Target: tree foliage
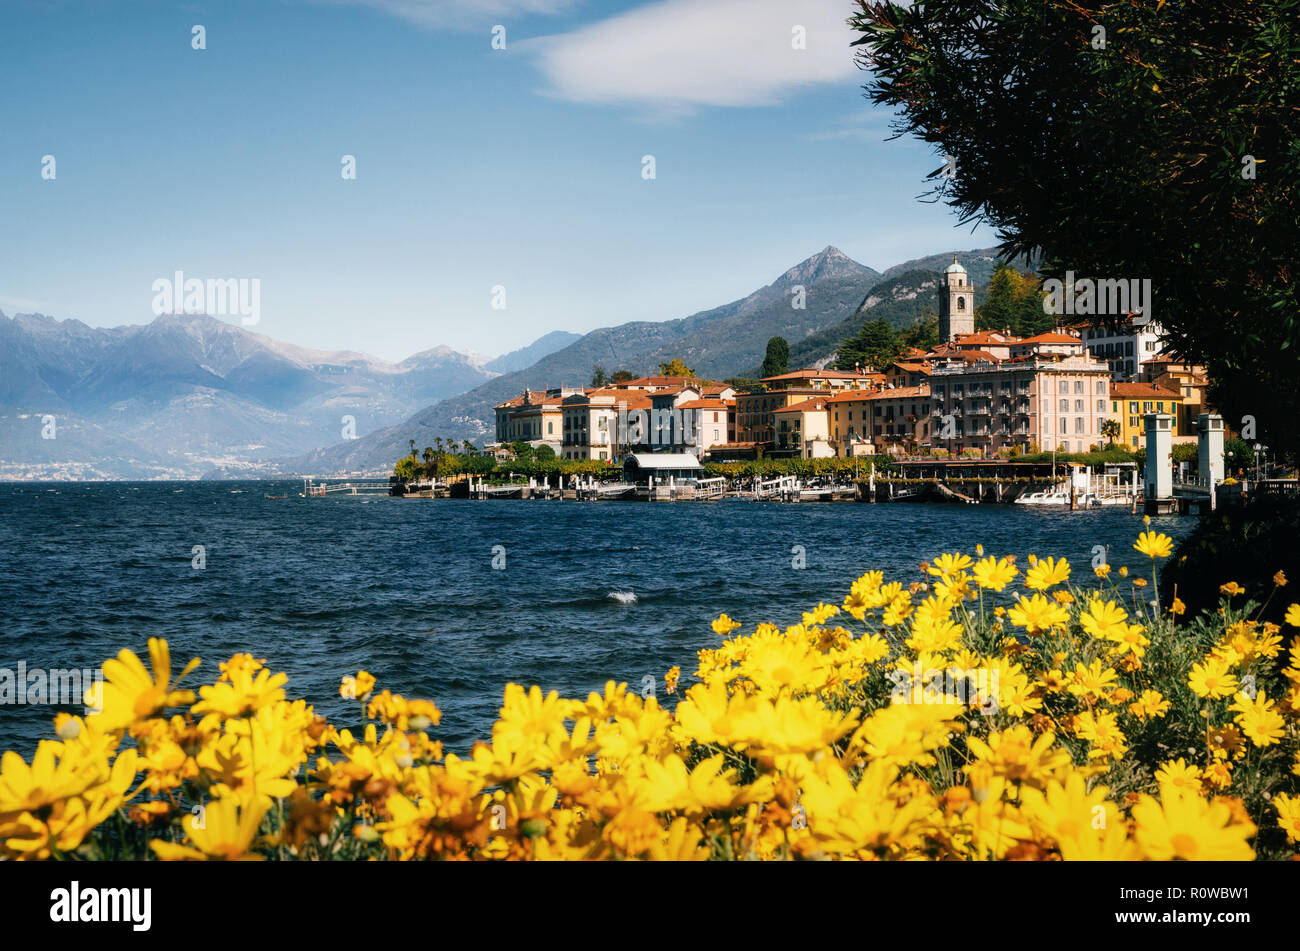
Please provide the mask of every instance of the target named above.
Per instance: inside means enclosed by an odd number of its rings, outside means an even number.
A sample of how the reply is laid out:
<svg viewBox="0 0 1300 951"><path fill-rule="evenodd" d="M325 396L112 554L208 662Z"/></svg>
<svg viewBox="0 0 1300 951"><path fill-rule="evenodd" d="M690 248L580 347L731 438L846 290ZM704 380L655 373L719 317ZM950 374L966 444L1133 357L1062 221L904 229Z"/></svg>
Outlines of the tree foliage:
<svg viewBox="0 0 1300 951"><path fill-rule="evenodd" d="M895 332L882 317L864 323L862 330L856 335L843 342L838 349L838 357L834 365L836 369L851 370L857 367L882 369L896 360L903 350L903 345Z"/></svg>
<svg viewBox="0 0 1300 951"><path fill-rule="evenodd" d="M780 375L788 372L788 365L790 350L788 342L782 336L774 336L768 340L765 357L760 372L760 378L766 378Z"/></svg>
<svg viewBox="0 0 1300 951"><path fill-rule="evenodd" d="M683 360L676 357L668 362L659 364L659 369L660 375L670 377L685 377L694 379L697 375L695 371L686 366Z"/></svg>
<svg viewBox="0 0 1300 951"><path fill-rule="evenodd" d="M1300 243L1300 109L1300 1L1105 3L1094 0L938 0L910 6L863 0L851 23L861 33L859 63L874 74L866 89L873 102L898 110L897 132L915 136L958 160L954 178L934 169L934 197L952 205L965 221L984 220L997 230L1006 259L1041 254L1047 276L1152 281L1153 310L1174 350L1210 369L1212 399L1230 420L1255 415L1263 443L1294 450L1300 441L1300 388L1293 384L1300 333L1296 256Z"/></svg>

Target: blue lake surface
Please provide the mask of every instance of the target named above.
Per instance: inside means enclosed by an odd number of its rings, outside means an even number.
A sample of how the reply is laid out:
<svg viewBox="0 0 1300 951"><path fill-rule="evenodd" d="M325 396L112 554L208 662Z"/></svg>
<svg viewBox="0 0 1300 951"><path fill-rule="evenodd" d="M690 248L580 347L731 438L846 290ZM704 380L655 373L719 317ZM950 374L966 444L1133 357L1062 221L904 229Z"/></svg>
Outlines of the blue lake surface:
<svg viewBox="0 0 1300 951"><path fill-rule="evenodd" d="M878 567L892 580L921 580L918 563L953 549L1001 554L1065 556L1088 580L1094 545L1109 546L1109 563L1147 571L1149 561L1131 548L1142 521L1123 507L1077 512L1009 505L766 503L738 500L709 503L409 500L374 497L299 498L300 482L0 484L0 669L94 667L126 646L145 656L149 636L168 638L177 671L193 655L205 661L186 687L213 680L220 662L244 650L289 674L288 696L305 698L340 725L356 725L359 706L338 697L339 678L364 667L395 693L435 700L445 714L437 735L456 751L487 734L507 682L534 683L580 698L612 679L640 686L677 664L689 684L697 650L718 644L709 623L724 611L750 628L761 619L787 626L820 600L838 604L859 574ZM52 735L53 706L0 705L0 748L30 753L38 737ZM1161 517L1152 525L1178 540L1195 526L1192 517ZM494 546L505 547L505 569L493 569ZM192 550L204 546L206 567L194 569ZM795 546L803 546L806 568L794 569Z"/></svg>

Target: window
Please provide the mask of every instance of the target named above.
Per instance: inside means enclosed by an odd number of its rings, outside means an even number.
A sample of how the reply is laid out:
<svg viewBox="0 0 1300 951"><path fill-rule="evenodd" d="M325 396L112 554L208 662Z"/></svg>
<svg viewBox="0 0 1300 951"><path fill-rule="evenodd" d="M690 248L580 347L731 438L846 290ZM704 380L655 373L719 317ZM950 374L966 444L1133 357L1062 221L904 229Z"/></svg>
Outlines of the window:
<svg viewBox="0 0 1300 951"><path fill-rule="evenodd" d="M1059 391L1061 394L1065 394L1069 392L1068 387L1068 382L1064 380L1059 381Z"/></svg>
<svg viewBox="0 0 1300 951"><path fill-rule="evenodd" d="M1080 394L1084 392L1083 386L1083 382L1080 380L1076 380L1074 384L1074 391L1076 394Z"/></svg>
<svg viewBox="0 0 1300 951"><path fill-rule="evenodd" d="M1065 433L1069 430L1067 425L1068 421L1065 417L1061 417L1059 424L1059 430L1061 433Z"/></svg>
<svg viewBox="0 0 1300 951"><path fill-rule="evenodd" d="M1081 417L1075 417L1075 433L1080 434L1085 432L1084 423L1084 419Z"/></svg>
<svg viewBox="0 0 1300 951"><path fill-rule="evenodd" d="M1059 402L1059 408L1060 412L1069 412L1069 399L1061 399Z"/></svg>
<svg viewBox="0 0 1300 951"><path fill-rule="evenodd" d="M1134 414L1138 412L1138 405L1137 401L1130 401L1129 406L1129 413Z"/></svg>
<svg viewBox="0 0 1300 951"><path fill-rule="evenodd" d="M964 297L958 296L957 301L957 307L958 311L964 311L965 302Z"/></svg>
<svg viewBox="0 0 1300 951"><path fill-rule="evenodd" d="M1106 386L1105 381L1099 380L1096 385L1096 391L1098 395L1105 395L1106 391Z"/></svg>
<svg viewBox="0 0 1300 951"><path fill-rule="evenodd" d="M713 414L713 422L716 423L719 421L718 417L718 413L715 411Z"/></svg>
<svg viewBox="0 0 1300 951"><path fill-rule="evenodd" d="M1075 412L1084 412L1084 400L1080 399L1075 399Z"/></svg>

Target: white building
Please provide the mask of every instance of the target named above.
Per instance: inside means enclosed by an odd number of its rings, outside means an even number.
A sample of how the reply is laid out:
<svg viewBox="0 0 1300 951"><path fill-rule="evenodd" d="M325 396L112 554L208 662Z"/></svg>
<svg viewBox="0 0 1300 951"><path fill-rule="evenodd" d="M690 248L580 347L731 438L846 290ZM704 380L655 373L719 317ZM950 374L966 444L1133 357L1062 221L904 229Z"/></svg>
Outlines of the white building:
<svg viewBox="0 0 1300 951"><path fill-rule="evenodd" d="M1083 329L1084 344L1094 357L1107 363L1111 371L1112 379L1118 382L1134 382L1141 378L1144 364L1161 353L1163 331L1159 324L1145 316L1132 316L1120 327L1108 327L1101 325L1092 325Z"/></svg>

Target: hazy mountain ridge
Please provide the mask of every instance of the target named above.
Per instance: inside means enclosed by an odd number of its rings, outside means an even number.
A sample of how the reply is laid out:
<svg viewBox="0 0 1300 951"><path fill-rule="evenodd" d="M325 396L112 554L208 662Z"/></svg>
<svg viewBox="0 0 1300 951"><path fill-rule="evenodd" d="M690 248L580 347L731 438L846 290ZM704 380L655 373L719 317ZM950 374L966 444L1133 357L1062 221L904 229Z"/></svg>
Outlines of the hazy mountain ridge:
<svg viewBox="0 0 1300 951"><path fill-rule="evenodd" d="M479 384L495 375L477 357L444 347L433 348L395 364L355 351L325 351L295 346L208 316L161 315L148 324L99 329L75 320L58 320L42 315L0 315L0 471L0 478L52 478L71 471L75 464L99 478L195 477L216 466L242 468L334 443L353 430L360 435L405 418L418 408ZM40 438L43 417L56 416L55 438Z"/></svg>

